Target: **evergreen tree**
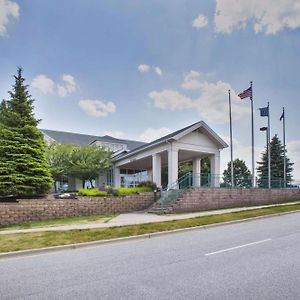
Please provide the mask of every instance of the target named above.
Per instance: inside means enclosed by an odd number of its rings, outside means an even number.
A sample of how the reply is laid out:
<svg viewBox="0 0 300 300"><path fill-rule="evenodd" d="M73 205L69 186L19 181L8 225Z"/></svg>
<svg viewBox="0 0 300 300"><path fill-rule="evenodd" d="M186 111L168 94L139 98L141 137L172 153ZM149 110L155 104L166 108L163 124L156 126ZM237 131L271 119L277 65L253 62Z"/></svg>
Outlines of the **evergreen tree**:
<svg viewBox="0 0 300 300"><path fill-rule="evenodd" d="M34 101L28 91L28 87L24 83L25 80L22 75L22 69L18 67L18 73L15 77L15 83L11 92L9 92L10 96L10 100L2 100L0 107L0 196L12 195L17 196L31 196L44 194L48 192L52 183L49 167L45 157L45 145L43 135L37 127L39 120L35 119L33 111L33 103Z"/></svg>
<svg viewBox="0 0 300 300"><path fill-rule="evenodd" d="M283 187L284 185L283 178L284 180L284 147L279 139L276 134L272 139L270 144L271 158L271 187ZM267 148L262 154L261 162L257 162L258 166L257 169L259 177L259 186L264 187L268 187L268 159ZM292 179L293 163L291 163L289 158L286 157L286 184L288 185Z"/></svg>
<svg viewBox="0 0 300 300"><path fill-rule="evenodd" d="M251 173L247 166L246 165L245 161L241 160L237 158L233 162L234 183L234 187L251 187L252 177L251 178ZM224 170L223 174L223 178L225 186L231 186L231 162L228 162L227 167L228 168Z"/></svg>

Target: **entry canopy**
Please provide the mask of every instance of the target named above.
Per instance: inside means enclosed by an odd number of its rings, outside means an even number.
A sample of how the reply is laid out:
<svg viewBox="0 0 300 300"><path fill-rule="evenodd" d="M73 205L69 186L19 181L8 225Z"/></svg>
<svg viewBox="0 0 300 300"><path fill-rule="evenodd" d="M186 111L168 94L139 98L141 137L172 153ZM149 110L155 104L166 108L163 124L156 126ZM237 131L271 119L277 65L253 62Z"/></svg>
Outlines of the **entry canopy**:
<svg viewBox="0 0 300 300"><path fill-rule="evenodd" d="M208 137L216 146L220 150L228 147L227 143L218 135L203 121L198 121L200 122L195 123L184 128L176 131L163 137L141 146L129 152L126 152L114 157L113 161L117 161L130 156L134 155L147 149L153 148L160 145L160 144L172 141L176 141L189 134L197 130Z"/></svg>

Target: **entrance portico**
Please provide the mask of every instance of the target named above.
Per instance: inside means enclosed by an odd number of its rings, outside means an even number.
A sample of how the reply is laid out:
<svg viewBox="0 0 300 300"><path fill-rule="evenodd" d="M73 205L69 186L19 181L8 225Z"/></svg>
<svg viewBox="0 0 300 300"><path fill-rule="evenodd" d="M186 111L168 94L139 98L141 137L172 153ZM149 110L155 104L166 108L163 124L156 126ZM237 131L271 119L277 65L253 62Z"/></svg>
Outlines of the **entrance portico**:
<svg viewBox="0 0 300 300"><path fill-rule="evenodd" d="M194 186L201 186L201 159L205 157L209 157L211 162L211 175L219 175L220 171L220 151L228 145L204 122L201 121L143 146L122 155L114 159L114 186L121 186L121 169L140 171L147 171L148 179L155 183L159 187L161 187L162 181L162 166L167 166L168 172L168 186L169 188L178 180L178 166L180 162L193 161ZM219 176L212 176L212 185L216 187L219 186Z"/></svg>

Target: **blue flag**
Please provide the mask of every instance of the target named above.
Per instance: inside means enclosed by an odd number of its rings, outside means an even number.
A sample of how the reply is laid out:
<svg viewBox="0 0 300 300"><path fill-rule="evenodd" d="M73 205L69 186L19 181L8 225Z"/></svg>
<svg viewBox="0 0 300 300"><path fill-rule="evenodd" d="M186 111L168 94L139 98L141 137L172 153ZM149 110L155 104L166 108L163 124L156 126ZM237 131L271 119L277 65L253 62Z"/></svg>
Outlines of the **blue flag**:
<svg viewBox="0 0 300 300"><path fill-rule="evenodd" d="M260 112L260 116L263 117L267 116L268 118L269 114L269 107L267 106L268 107L259 108Z"/></svg>
<svg viewBox="0 0 300 300"><path fill-rule="evenodd" d="M280 118L280 122L284 117L284 112L283 110L281 117Z"/></svg>

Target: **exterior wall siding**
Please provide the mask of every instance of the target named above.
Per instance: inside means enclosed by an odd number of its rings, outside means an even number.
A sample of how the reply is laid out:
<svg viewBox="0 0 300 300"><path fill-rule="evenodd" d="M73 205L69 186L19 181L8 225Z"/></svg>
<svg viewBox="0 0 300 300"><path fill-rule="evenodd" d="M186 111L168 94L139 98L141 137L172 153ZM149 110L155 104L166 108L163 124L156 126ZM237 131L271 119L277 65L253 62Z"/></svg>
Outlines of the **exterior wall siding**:
<svg viewBox="0 0 300 300"><path fill-rule="evenodd" d="M78 197L78 199L54 199L23 199L16 203L0 203L0 225L18 224L33 221L44 220L74 216L122 213L143 210L152 205L154 201L154 193L140 193L142 194L119 197Z"/></svg>

